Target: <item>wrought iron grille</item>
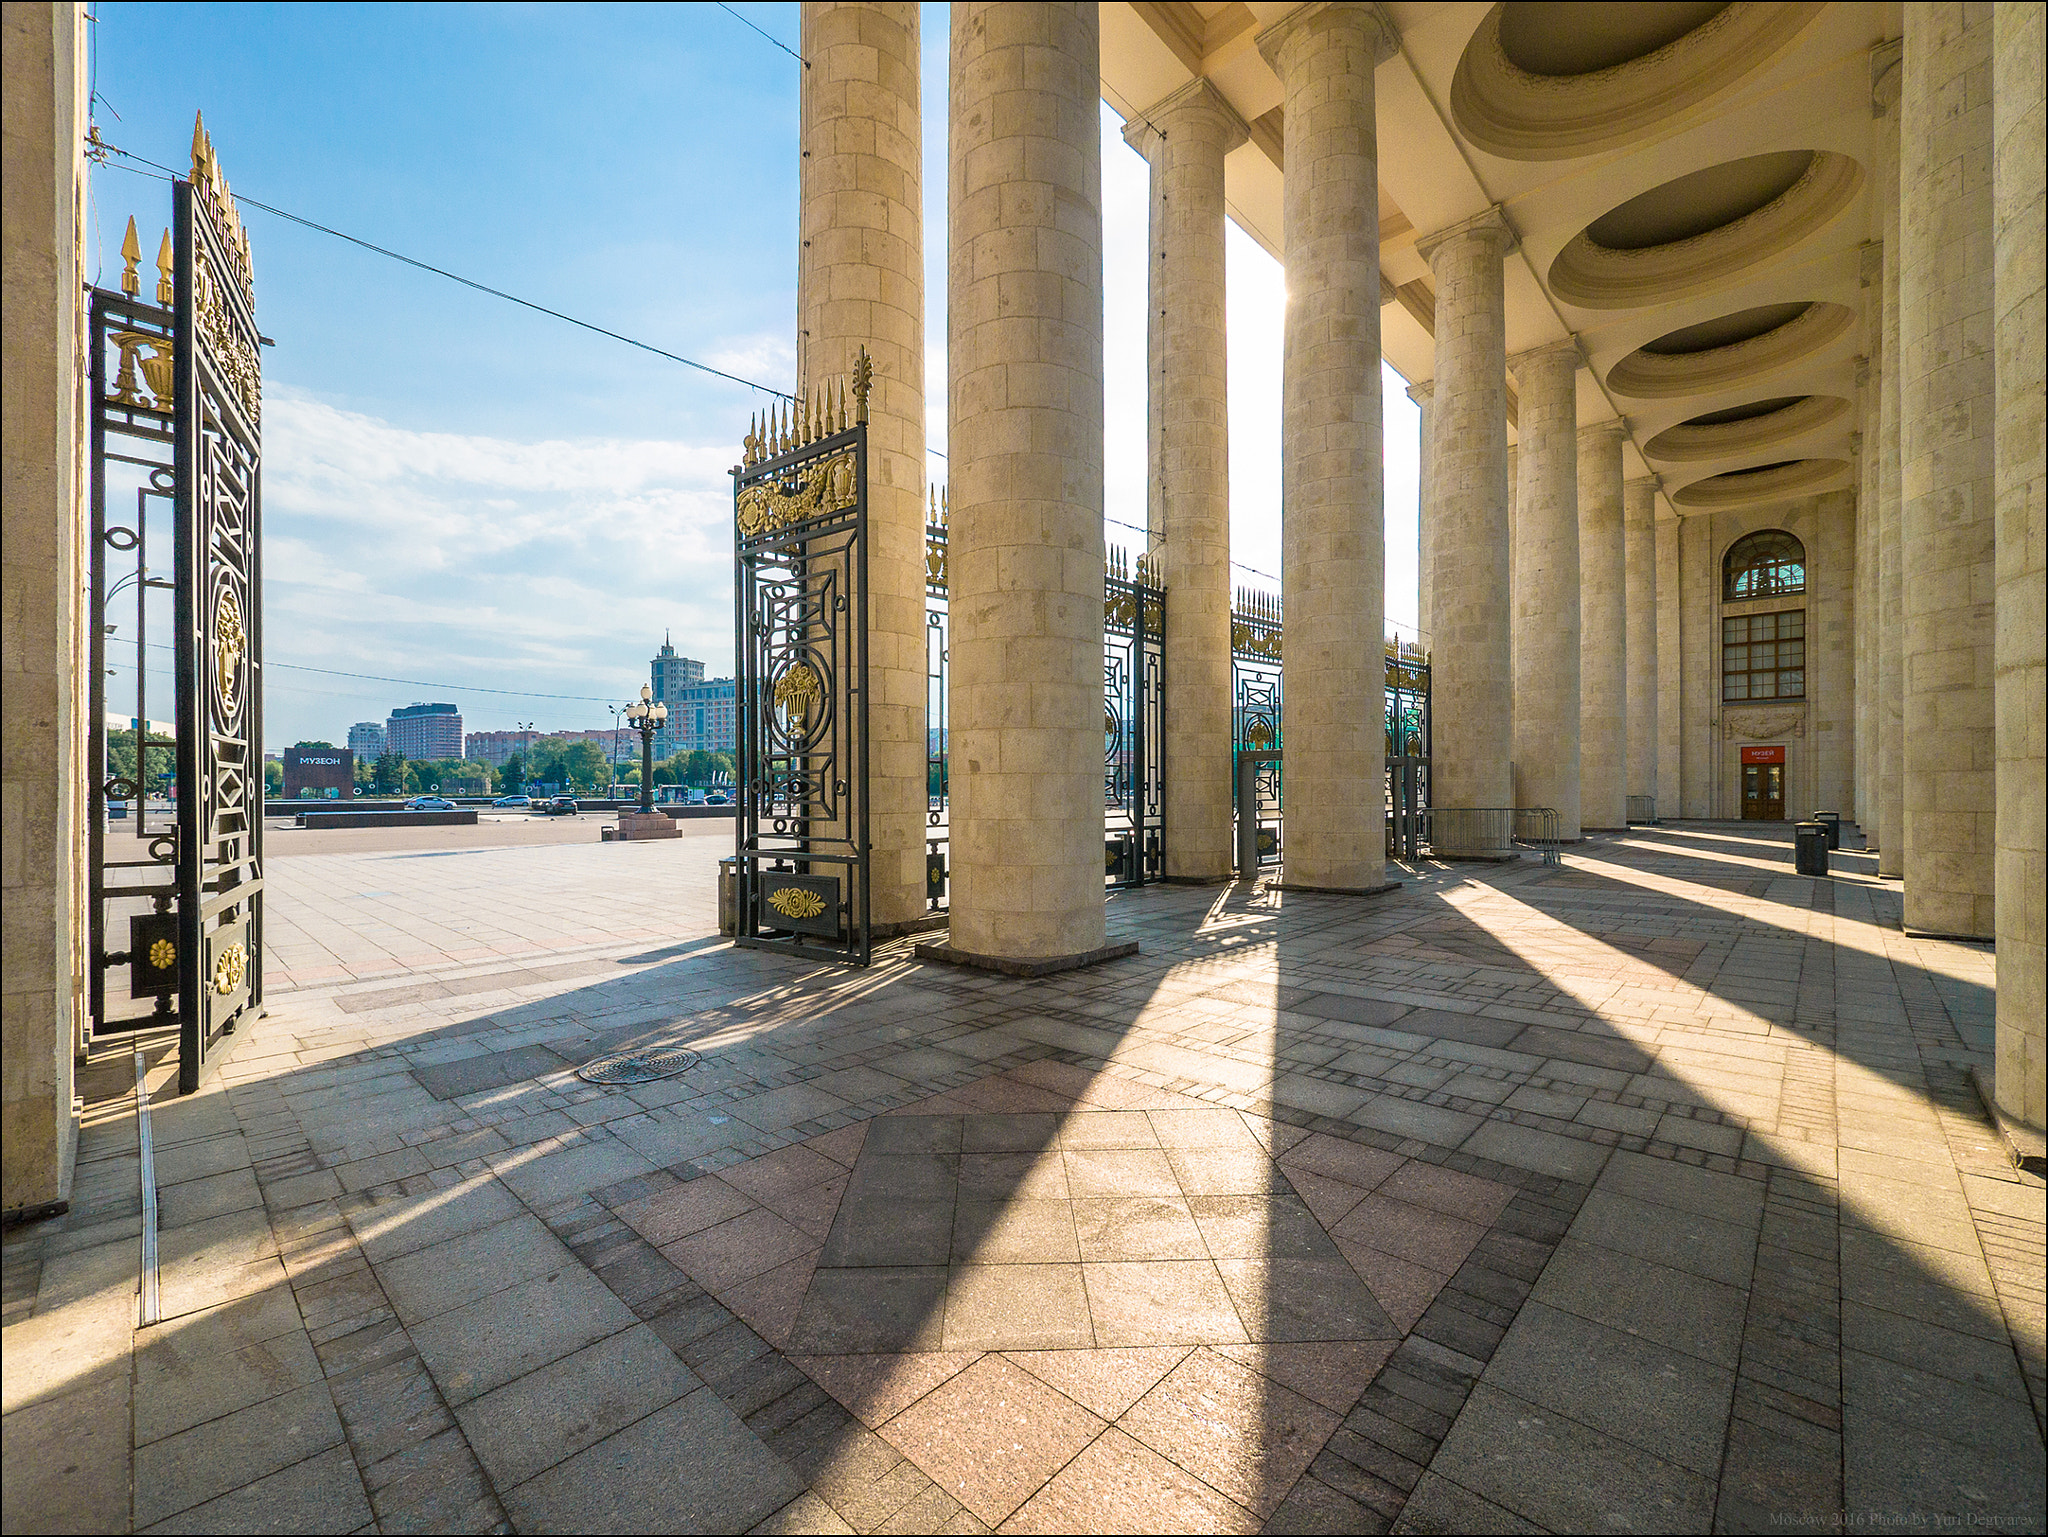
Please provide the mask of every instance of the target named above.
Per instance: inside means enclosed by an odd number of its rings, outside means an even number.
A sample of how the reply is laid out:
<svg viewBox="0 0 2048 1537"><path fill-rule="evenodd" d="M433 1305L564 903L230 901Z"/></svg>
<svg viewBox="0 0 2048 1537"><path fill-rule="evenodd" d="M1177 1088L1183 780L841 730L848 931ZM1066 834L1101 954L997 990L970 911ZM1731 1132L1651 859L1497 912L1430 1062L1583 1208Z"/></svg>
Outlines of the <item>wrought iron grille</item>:
<svg viewBox="0 0 2048 1537"><path fill-rule="evenodd" d="M1239 587L1232 604L1233 843L1243 875L1246 850L1253 850L1260 868L1283 862L1284 790L1282 734L1284 623L1280 596L1267 592ZM1385 641L1385 799L1388 855L1413 858L1427 822L1431 752L1429 656L1420 646L1390 638ZM1253 790L1255 827L1243 827L1245 786Z"/></svg>
<svg viewBox="0 0 2048 1537"><path fill-rule="evenodd" d="M926 892L928 910L937 911L947 904L949 836L949 709L950 629L947 591L948 565L946 488L934 487L930 491L926 529L926 708L928 827L927 831Z"/></svg>
<svg viewBox="0 0 2048 1537"><path fill-rule="evenodd" d="M173 186L177 547L178 811L180 949L190 963L181 973L181 1090L195 1090L214 1046L262 996L261 538L260 359L249 248L209 139L195 129L193 176Z"/></svg>
<svg viewBox="0 0 2048 1537"><path fill-rule="evenodd" d="M1254 850L1260 866L1278 864L1282 858L1283 786L1281 751L1283 680L1283 632L1281 604L1278 595L1242 587L1236 590L1232 608L1232 680L1233 814L1240 819L1245 815L1243 787L1248 783L1254 791L1253 821L1249 839L1241 824L1233 834L1233 848Z"/></svg>
<svg viewBox="0 0 2048 1537"><path fill-rule="evenodd" d="M1113 890L1162 879L1164 855L1164 664L1165 589L1149 559L1112 548L1107 554L1104 590L1104 729L1105 885ZM948 590L948 516L945 490L937 487L931 494L926 527L927 747L928 808L926 893L929 910L946 906L949 880L950 626Z"/></svg>
<svg viewBox="0 0 2048 1537"><path fill-rule="evenodd" d="M848 391L844 380L755 421L735 475L736 613L737 943L864 966L870 961L867 506L867 404L871 364L862 351Z"/></svg>
<svg viewBox="0 0 2048 1537"><path fill-rule="evenodd" d="M123 246L122 292L95 288L89 302L91 687L88 761L93 765L89 829L90 955L87 998L94 1036L177 1024L181 945L177 913L179 832L170 795L176 776L175 735L150 730L149 654L152 612L167 631L171 620L152 595L174 584L149 566L152 549L176 548L176 494L174 382L173 249L167 228L158 260L157 304L143 302L137 267L141 253L132 217ZM119 771L109 728L109 672L134 672L134 711ZM110 995L110 972L126 967L126 1003Z"/></svg>
<svg viewBox="0 0 2048 1537"><path fill-rule="evenodd" d="M94 290L89 300L92 654L89 1017L95 1034L176 1024L180 1032L179 1090L199 1088L221 1042L263 999L261 452L261 368L249 245L203 125L195 122L191 175L173 183L172 221L157 258L156 303L142 301L135 222L123 242L122 291ZM106 698L113 602L132 583L135 590L133 770L113 771ZM150 593L169 588L171 644L175 657L171 742L152 742L149 714ZM148 1015L119 1010L109 996L110 971L127 966L129 999L151 1001ZM169 580L148 563L167 537L173 554ZM128 948L111 949L124 922ZM152 789L169 805L153 810Z"/></svg>
<svg viewBox="0 0 2048 1537"><path fill-rule="evenodd" d="M1122 549L1108 550L1104 603L1104 693L1105 881L1112 888L1142 885L1162 878L1164 827L1164 659L1165 589L1143 553L1133 561Z"/></svg>

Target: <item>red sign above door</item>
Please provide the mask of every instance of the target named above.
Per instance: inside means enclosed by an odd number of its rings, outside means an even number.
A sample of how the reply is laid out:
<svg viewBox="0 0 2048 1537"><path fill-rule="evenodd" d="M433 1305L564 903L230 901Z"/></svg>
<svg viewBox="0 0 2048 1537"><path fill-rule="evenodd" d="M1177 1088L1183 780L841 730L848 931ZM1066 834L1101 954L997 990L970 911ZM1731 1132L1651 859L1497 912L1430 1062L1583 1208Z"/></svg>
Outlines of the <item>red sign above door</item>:
<svg viewBox="0 0 2048 1537"><path fill-rule="evenodd" d="M1786 748L1782 746L1769 746L1767 747L1745 747L1740 750L1740 761L1742 765L1782 764L1786 763Z"/></svg>

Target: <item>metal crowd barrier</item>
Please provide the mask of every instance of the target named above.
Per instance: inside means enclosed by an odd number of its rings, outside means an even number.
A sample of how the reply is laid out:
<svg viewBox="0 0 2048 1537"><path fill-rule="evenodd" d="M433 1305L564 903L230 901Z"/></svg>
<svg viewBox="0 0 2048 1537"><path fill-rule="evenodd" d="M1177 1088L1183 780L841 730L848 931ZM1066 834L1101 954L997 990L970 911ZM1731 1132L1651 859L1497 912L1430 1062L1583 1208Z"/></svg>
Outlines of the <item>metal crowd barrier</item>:
<svg viewBox="0 0 2048 1537"><path fill-rule="evenodd" d="M1489 859L1507 859L1515 856L1515 811L1511 808L1476 808L1430 807L1423 813L1424 837L1437 857Z"/></svg>
<svg viewBox="0 0 2048 1537"><path fill-rule="evenodd" d="M1626 796L1625 818L1629 824L1656 824L1658 820L1655 796Z"/></svg>
<svg viewBox="0 0 2048 1537"><path fill-rule="evenodd" d="M1561 861L1561 840L1560 815L1554 808L1542 807L1517 808L1514 814L1514 837L1517 844L1537 850L1545 865L1559 865Z"/></svg>

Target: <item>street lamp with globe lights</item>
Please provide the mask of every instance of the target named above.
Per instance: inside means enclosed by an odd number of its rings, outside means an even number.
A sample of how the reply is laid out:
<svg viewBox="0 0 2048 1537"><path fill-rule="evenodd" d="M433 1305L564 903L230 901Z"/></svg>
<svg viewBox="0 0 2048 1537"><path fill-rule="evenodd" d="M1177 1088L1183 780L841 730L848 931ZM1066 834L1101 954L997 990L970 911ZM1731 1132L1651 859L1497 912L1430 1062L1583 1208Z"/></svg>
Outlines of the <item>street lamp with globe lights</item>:
<svg viewBox="0 0 2048 1537"><path fill-rule="evenodd" d="M655 735L667 721L668 713L665 703L653 700L651 687L643 684L638 700L628 705L624 713L629 727L639 732L642 738L642 763L639 810L641 814L651 814L654 808L652 778L652 743Z"/></svg>

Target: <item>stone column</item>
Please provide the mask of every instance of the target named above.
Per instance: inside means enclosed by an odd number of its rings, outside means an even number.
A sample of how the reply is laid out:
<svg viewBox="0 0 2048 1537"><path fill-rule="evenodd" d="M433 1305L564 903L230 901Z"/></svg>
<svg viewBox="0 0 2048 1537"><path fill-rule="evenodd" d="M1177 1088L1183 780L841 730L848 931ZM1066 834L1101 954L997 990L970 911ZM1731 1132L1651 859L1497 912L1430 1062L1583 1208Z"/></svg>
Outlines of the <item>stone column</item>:
<svg viewBox="0 0 2048 1537"><path fill-rule="evenodd" d="M1379 240L1374 68L1395 47L1374 4L1335 3L1302 7L1260 33L1256 43L1281 80L1287 135L1284 219L1288 297L1283 364L1283 588L1287 621L1283 739L1286 756L1285 884L1299 888L1368 892L1385 885L1383 515Z"/></svg>
<svg viewBox="0 0 2048 1537"><path fill-rule="evenodd" d="M1899 101L1902 72L1899 46L1883 45L1872 53L1873 100L1880 114L1876 130L1877 158L1876 196L1884 229L1882 329L1877 353L1881 361L1876 485L1878 494L1877 649L1877 805L1875 818L1879 841L1878 874L1898 878L1904 871L1903 788L1904 721L1903 708L1904 615L1901 558L1902 497L1900 369L1903 359L1900 343Z"/></svg>
<svg viewBox="0 0 2048 1537"><path fill-rule="evenodd" d="M1871 359L1859 363L1857 376L1862 430L1854 436L1858 472L1855 679L1855 816L1869 843L1876 844L1877 628L1878 505L1880 392L1878 386L1881 369L1880 342L1873 342ZM1881 251L1879 255L1872 333L1881 338L1882 322Z"/></svg>
<svg viewBox="0 0 2048 1537"><path fill-rule="evenodd" d="M1423 646L1432 648L1435 644L1432 540L1436 524L1432 503L1433 466L1434 380L1408 386L1406 394L1418 406L1418 561L1417 626Z"/></svg>
<svg viewBox="0 0 2048 1537"><path fill-rule="evenodd" d="M1675 521L1678 639L1677 654L1679 718L1675 730L1679 762L1677 815L1687 818L1713 818L1724 814L1718 797L1717 764L1723 752L1720 719L1720 639L1717 619L1720 575L1713 516L1696 514Z"/></svg>
<svg viewBox="0 0 2048 1537"><path fill-rule="evenodd" d="M1433 559L1445 574L1432 603L1432 808L1495 808L1513 806L1509 607L1511 588L1506 429L1506 362L1502 262L1515 245L1512 232L1497 207L1418 243L1436 281L1435 376L1429 513L1433 524ZM1451 836L1455 827L1476 838L1477 818L1439 826L1439 854L1486 855L1503 850Z"/></svg>
<svg viewBox="0 0 2048 1537"><path fill-rule="evenodd" d="M1580 663L1581 690L1580 745L1582 823L1587 828L1617 830L1626 828L1629 662L1622 466L1623 425L1619 420L1582 428L1577 441L1581 632Z"/></svg>
<svg viewBox="0 0 2048 1537"><path fill-rule="evenodd" d="M1576 341L1567 339L1517 356L1511 364L1519 387L1520 487L1517 514L1513 617L1517 630L1514 756L1518 780L1516 805L1553 808L1559 815L1558 835L1570 841L1581 837L1581 608L1575 375L1581 360Z"/></svg>
<svg viewBox="0 0 2048 1537"><path fill-rule="evenodd" d="M807 0L802 9L802 51L810 67L801 72L799 325L805 388L850 371L862 346L875 362L869 417L869 691L872 921L884 934L924 915L927 786L924 540L925 428L919 11L909 0L860 0L856 4Z"/></svg>
<svg viewBox="0 0 2048 1537"><path fill-rule="evenodd" d="M1510 797L1504 804L1512 806L1514 777L1512 770L1514 734L1515 694L1519 678L1519 633L1513 617L1513 598L1519 546L1516 538L1517 512L1520 492L1519 469L1519 443L1508 445L1505 456L1509 531L1509 604L1508 627L1510 696L1508 714L1511 765L1510 784Z"/></svg>
<svg viewBox="0 0 2048 1537"><path fill-rule="evenodd" d="M2048 330L2048 306L2044 306L2044 29L2041 5L2016 5L1995 10L1994 95L1995 318L1997 427L1996 656L1997 731L1996 1096L2003 1110L2037 1129L2048 1124L2048 959L2044 959L2044 892L2048 892L2048 835L2044 835L2044 693L2048 693L2044 589L2048 580L2048 475L2044 475L2044 330Z"/></svg>
<svg viewBox="0 0 2048 1537"><path fill-rule="evenodd" d="M1150 518L1167 582L1165 653L1165 871L1169 881L1225 881L1232 875L1230 542L1225 281L1224 157L1249 135L1244 123L1205 79L1197 79L1131 120L1125 137L1149 157L1152 173L1152 315L1150 480L1160 505Z"/></svg>
<svg viewBox="0 0 2048 1537"><path fill-rule="evenodd" d="M87 666L85 659L81 361L85 347L81 249L86 87L83 75L83 7L69 4L7 5L4 15L4 310L4 366L5 646L0 656L0 721L4 721L4 978L4 1131L0 1131L0 1209L11 1215L37 1212L70 1197L77 1128L72 1109L74 1055L83 1015Z"/></svg>
<svg viewBox="0 0 2048 1537"><path fill-rule="evenodd" d="M1095 4L977 2L954 6L951 19L949 180L950 560L952 687L952 947L969 954L1052 962L1100 951L1104 937L1102 748L1103 540L1102 305L1098 16Z"/></svg>
<svg viewBox="0 0 2048 1537"><path fill-rule="evenodd" d="M1992 938L1995 853L1995 751L1993 711L1994 429L1992 207L1991 8L1950 0L1909 0L1901 116L1901 390L1905 644L1904 745L1905 925L1929 933Z"/></svg>
<svg viewBox="0 0 2048 1537"><path fill-rule="evenodd" d="M1655 800L1658 794L1659 704L1658 600L1655 516L1656 478L1647 475L1624 483L1624 518L1627 652L1627 795Z"/></svg>

